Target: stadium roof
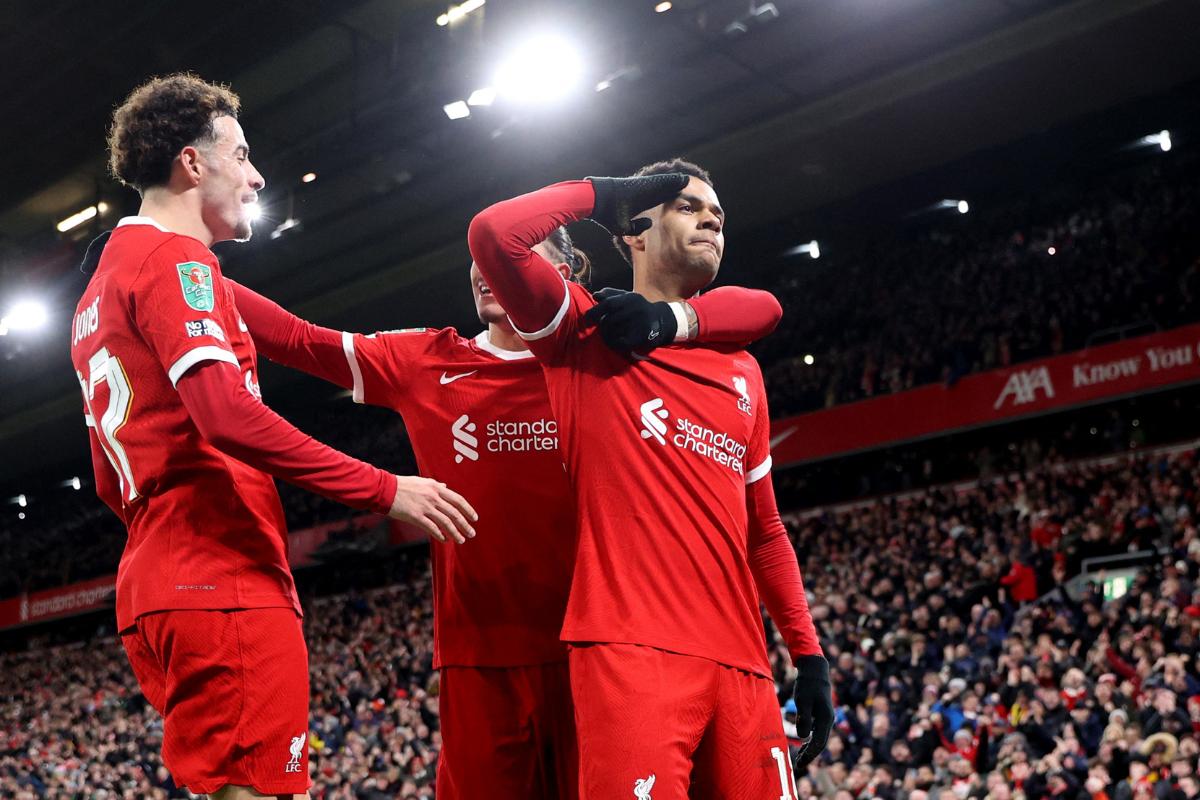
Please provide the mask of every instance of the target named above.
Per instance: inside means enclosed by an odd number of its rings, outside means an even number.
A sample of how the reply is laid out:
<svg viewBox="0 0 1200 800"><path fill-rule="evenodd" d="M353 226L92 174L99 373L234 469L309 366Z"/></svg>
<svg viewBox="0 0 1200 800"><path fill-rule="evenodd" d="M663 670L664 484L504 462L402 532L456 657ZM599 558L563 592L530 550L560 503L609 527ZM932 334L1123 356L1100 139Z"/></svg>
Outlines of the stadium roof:
<svg viewBox="0 0 1200 800"><path fill-rule="evenodd" d="M747 0L678 0L668 13L656 14L652 0L529 2L493 0L455 25L434 25L447 4L414 0L366 0L355 2L212 0L188 14L177 4L37 0L0 5L0 44L7 56L0 86L10 120L0 152L0 304L21 290L49 298L54 326L42 337L0 337L0 448L0 480L87 458L78 394L67 356L68 317L85 279L74 269L86 238L137 206L137 196L106 178L103 140L111 108L145 77L185 69L231 84L243 99L242 121L267 184L267 215L281 222L291 194L304 229L272 241L269 222L250 245L218 248L231 274L319 322L357 328L470 323L464 232L471 215L488 202L556 180L590 174L623 173L662 156L686 154L714 172L733 236L893 181L1200 77L1200 5L1191 0L775 0L778 17L733 36L725 30L747 12ZM462 120L448 120L441 107L487 83L497 59L519 37L536 29L554 30L580 44L587 78L581 92L554 107L522 110L499 102ZM61 236L55 222L102 199L113 208L107 216ZM595 84L632 66L602 92ZM269 398L277 373L268 373L263 386Z"/></svg>

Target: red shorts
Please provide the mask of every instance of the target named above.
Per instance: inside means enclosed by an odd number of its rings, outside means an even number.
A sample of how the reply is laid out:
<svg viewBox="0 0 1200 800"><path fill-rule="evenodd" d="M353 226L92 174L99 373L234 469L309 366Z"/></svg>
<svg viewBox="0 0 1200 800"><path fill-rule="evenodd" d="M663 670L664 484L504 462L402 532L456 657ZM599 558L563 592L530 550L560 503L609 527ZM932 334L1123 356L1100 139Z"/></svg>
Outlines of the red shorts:
<svg viewBox="0 0 1200 800"><path fill-rule="evenodd" d="M250 786L262 794L304 794L308 789L308 711L309 689L308 660L299 616L289 607L227 611L193 610L163 611L142 616L121 639L143 694L164 718L162 757L176 784L198 794L213 793L225 785Z"/></svg>
<svg viewBox="0 0 1200 800"><path fill-rule="evenodd" d="M572 800L578 797L577 746L570 684L566 662L530 666L499 668L445 667L441 669L440 710L442 748L438 764L436 789L438 800L477 800L484 797L494 800Z"/></svg>
<svg viewBox="0 0 1200 800"><path fill-rule="evenodd" d="M672 653L650 647L622 644L593 644L570 647L569 660L580 748L580 796L587 798L629 798L661 800L709 799L736 800L792 800L796 797L787 743L773 681L703 658Z"/></svg>

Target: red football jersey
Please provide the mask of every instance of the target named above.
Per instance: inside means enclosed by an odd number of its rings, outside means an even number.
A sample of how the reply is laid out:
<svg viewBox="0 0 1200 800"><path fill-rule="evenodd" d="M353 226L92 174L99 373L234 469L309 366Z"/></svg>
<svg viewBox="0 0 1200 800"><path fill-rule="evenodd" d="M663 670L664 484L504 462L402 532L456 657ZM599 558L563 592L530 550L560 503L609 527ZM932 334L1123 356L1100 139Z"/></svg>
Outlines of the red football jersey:
<svg viewBox="0 0 1200 800"><path fill-rule="evenodd" d="M435 597L435 666L519 666L566 659L565 646L559 641L575 554L574 505L559 450L558 427L551 412L540 365L528 350L517 353L493 347L485 331L473 339L462 338L454 329L419 330L343 336L343 347L352 368L354 401L389 407L402 414L422 475L442 481L463 495L478 512L477 537L461 545L431 542Z"/></svg>
<svg viewBox="0 0 1200 800"><path fill-rule="evenodd" d="M199 434L174 386L189 368L205 361L224 361L239 367L252 394L259 395L255 348L241 321L215 255L197 239L168 232L148 218L123 218L110 238L72 319L71 356L83 393L88 433L103 451L119 480L121 498L113 509L128 527L128 540L119 566L116 588L118 628L124 631L141 615L158 610L288 607L301 611L287 559L287 537L283 512L272 477L216 450ZM97 486L111 482L107 476L97 476Z"/></svg>
<svg viewBox="0 0 1200 800"><path fill-rule="evenodd" d="M597 302L581 286L570 283L558 315L544 330L524 335L543 365L552 409L561 426L563 453L580 512L578 554L562 636L565 640L639 644L701 657L770 677L758 592L748 560L747 484L768 476L770 469L768 409L760 369L755 359L737 345L662 346L646 356L625 356L607 348L594 328L582 328L582 315Z"/></svg>

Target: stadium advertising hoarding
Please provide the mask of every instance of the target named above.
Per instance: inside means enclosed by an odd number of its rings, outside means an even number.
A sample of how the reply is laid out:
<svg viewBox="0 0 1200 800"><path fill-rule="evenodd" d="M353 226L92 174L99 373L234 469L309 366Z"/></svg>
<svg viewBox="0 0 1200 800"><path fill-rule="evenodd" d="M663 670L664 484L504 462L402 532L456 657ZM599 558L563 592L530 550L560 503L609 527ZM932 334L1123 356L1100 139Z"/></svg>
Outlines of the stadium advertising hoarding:
<svg viewBox="0 0 1200 800"><path fill-rule="evenodd" d="M0 600L0 630L57 619L112 607L114 602L116 574ZM364 514L349 520L323 524L289 533L289 563L294 568L308 567L320 563L313 555L336 533L345 533L350 536L362 536L371 529L388 522L387 518L373 514ZM408 544L427 539L423 531L407 531L399 537L388 527L391 544Z"/></svg>
<svg viewBox="0 0 1200 800"><path fill-rule="evenodd" d="M76 583L63 587L35 592L0 601L0 629L35 623L78 614L111 606L115 590L116 575Z"/></svg>
<svg viewBox="0 0 1200 800"><path fill-rule="evenodd" d="M936 384L783 419L772 423L772 458L777 467L837 456L979 426L1057 411L1146 391L1200 380L1200 323L969 376L952 385Z"/></svg>

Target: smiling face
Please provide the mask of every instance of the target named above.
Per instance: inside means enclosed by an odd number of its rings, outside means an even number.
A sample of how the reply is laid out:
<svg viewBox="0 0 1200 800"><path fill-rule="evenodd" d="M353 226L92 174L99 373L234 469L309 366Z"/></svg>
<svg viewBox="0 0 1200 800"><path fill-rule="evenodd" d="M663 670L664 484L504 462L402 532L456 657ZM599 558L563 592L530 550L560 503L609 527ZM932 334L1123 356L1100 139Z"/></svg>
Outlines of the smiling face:
<svg viewBox="0 0 1200 800"><path fill-rule="evenodd" d="M642 269L668 271L677 274L693 292L710 283L716 276L723 256L725 215L714 189L698 177L690 177L689 182L675 199L639 215L651 220L652 228L637 237L624 237L630 247L635 270Z"/></svg>
<svg viewBox="0 0 1200 800"><path fill-rule="evenodd" d="M246 241L253 235L248 205L257 201L259 192L265 185L265 180L249 160L249 147L239 122L231 116L219 116L213 122L216 140L203 142L194 147L199 179L196 185L201 195L201 212L204 223L213 236L213 241L235 240Z"/></svg>
<svg viewBox="0 0 1200 800"><path fill-rule="evenodd" d="M478 317L481 323L485 325L497 324L511 329L507 314L487 285L477 265L472 263L470 269L470 278L472 293ZM560 257L548 243L542 242L533 247L532 250L557 268L569 280L570 272L569 266L564 263L555 263L561 261Z"/></svg>

